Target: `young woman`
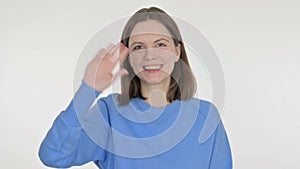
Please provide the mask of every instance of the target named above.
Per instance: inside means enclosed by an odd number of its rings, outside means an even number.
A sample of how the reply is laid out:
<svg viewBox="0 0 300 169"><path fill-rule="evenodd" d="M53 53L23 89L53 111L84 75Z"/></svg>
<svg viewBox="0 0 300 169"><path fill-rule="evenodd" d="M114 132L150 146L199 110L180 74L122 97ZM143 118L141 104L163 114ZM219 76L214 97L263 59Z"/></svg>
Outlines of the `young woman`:
<svg viewBox="0 0 300 169"><path fill-rule="evenodd" d="M64 168L82 165L92 161L101 169L151 169L155 168L164 169L232 169L231 151L226 133L221 121L217 125L207 140L199 142L199 137L205 124L211 124L207 119L209 112L218 119L218 113L215 107L210 103L193 97L196 90L196 82L191 70L189 64L183 41L177 26L173 19L159 8L153 7L140 9L130 18L124 29L120 43L100 50L96 57L88 64L82 83L68 108L59 114L41 145L39 153L39 157L45 165L53 167ZM117 77L121 77L122 90L121 94L111 94L98 100L95 106L91 106L95 100ZM113 75L112 71L118 63L122 63L119 71Z"/></svg>

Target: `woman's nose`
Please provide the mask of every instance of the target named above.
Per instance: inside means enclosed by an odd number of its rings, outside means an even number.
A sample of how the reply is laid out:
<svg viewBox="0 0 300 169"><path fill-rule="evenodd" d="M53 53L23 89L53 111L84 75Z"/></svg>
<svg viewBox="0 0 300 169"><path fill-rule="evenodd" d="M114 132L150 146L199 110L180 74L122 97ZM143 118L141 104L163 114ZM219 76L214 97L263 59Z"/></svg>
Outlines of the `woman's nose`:
<svg viewBox="0 0 300 169"><path fill-rule="evenodd" d="M144 55L144 59L147 60L153 60L157 58L157 57L155 53L157 53L152 50L154 49L149 48L151 49L146 49Z"/></svg>

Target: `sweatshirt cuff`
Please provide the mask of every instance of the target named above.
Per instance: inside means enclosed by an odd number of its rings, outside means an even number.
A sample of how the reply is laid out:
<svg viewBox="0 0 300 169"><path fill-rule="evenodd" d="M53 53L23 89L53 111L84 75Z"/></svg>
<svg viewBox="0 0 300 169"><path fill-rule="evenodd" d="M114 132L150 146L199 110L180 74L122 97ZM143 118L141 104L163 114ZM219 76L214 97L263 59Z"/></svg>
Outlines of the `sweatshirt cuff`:
<svg viewBox="0 0 300 169"><path fill-rule="evenodd" d="M88 111L96 99L102 92L100 92L91 87L82 80L82 82L79 88L75 94L73 99L70 104L65 111L63 111L61 115L66 122L70 125L74 127L79 127L82 121L84 116Z"/></svg>

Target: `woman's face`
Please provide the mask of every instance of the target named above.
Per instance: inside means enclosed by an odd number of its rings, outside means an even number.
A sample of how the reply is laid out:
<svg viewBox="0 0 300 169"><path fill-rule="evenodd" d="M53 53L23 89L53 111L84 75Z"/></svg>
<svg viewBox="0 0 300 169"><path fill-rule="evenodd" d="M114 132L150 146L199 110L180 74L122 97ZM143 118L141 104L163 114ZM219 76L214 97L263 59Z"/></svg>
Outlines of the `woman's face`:
<svg viewBox="0 0 300 169"><path fill-rule="evenodd" d="M129 39L129 43L128 45L130 54L129 59L131 65L135 73L140 79L142 81L148 84L158 84L162 83L169 82L170 76L173 70L175 62L179 60L180 54L180 45L175 46L174 42L169 32L160 22L153 20L150 20L137 23L133 30Z"/></svg>

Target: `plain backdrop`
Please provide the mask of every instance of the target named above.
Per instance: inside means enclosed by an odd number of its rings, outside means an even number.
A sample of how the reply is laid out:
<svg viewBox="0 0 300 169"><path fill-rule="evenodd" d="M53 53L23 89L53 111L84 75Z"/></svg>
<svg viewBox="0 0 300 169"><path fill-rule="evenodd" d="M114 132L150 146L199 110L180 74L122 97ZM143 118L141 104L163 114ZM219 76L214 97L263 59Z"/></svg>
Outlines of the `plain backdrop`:
<svg viewBox="0 0 300 169"><path fill-rule="evenodd" d="M88 40L98 31L106 25L125 16L129 16L138 9L142 7L157 6L193 25L206 36L215 49L224 70L226 85L226 105L222 116L231 144L235 169L293 169L300 168L299 160L300 148L299 120L300 106L300 81L299 77L300 67L300 2L288 0L275 1L267 0L230 0L226 1L218 0L211 1L177 0L130 0L120 1L114 0L106 1L86 0L88 1L72 0L61 1L29 0L25 1L17 0L4 1L0 0L0 157L0 168L14 169L45 168L38 158L38 148L47 131L60 111L64 110L71 100L73 95L73 81L76 65L81 52ZM96 168L92 163L84 166L72 168Z"/></svg>

